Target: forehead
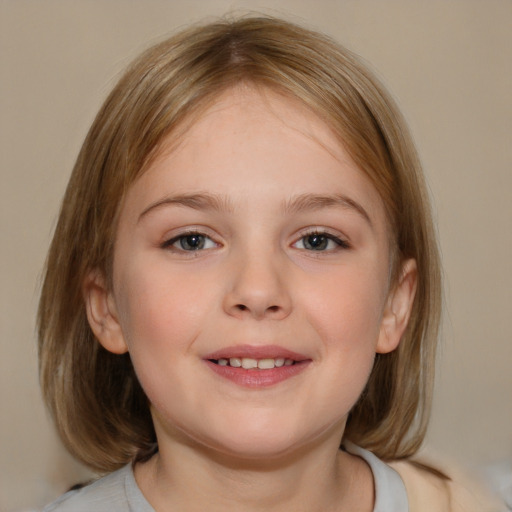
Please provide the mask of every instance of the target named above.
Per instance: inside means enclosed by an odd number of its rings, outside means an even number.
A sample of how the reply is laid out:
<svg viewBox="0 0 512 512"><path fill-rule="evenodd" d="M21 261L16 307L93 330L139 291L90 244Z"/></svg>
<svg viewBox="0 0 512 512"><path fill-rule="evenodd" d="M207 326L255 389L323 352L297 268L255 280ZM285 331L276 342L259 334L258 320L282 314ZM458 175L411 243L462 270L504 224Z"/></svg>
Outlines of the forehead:
<svg viewBox="0 0 512 512"><path fill-rule="evenodd" d="M272 139L271 135L282 137L285 136L289 144L304 144L320 146L334 158L343 164L349 164L356 167L345 148L342 140L330 126L301 101L289 95L270 88L250 83L242 82L203 102L161 141L155 154L146 169L158 167L160 163L172 154L176 157L194 147L198 156L220 144L220 135L232 138L233 143L244 141L249 144L262 139L261 135L265 133L268 144L259 148L270 153L278 149L278 140ZM237 148L233 145L233 155Z"/></svg>
<svg viewBox="0 0 512 512"><path fill-rule="evenodd" d="M205 191L241 197L250 197L255 194L254 183L266 181L269 195L272 191L294 196L308 192L326 193L337 187L347 187L363 201L376 216L380 214L381 201L378 193L353 161L336 132L308 107L299 100L271 89L241 84L225 91L188 118L177 130L166 137L147 169L132 187L128 195L151 193L158 195L159 190L164 188L176 194Z"/></svg>

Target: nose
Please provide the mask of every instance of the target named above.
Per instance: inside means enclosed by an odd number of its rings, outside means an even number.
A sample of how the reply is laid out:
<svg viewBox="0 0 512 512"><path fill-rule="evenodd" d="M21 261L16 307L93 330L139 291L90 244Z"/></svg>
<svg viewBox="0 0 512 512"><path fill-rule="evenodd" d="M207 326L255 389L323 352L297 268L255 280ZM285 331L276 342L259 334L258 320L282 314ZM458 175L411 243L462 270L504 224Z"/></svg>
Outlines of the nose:
<svg viewBox="0 0 512 512"><path fill-rule="evenodd" d="M287 284L286 269L280 264L276 255L264 255L260 253L250 255L246 254L238 258L237 262L231 268L228 287L224 300L224 310L231 316L238 318L253 318L257 320L269 319L276 320L284 319L290 314L292 306L291 298Z"/></svg>

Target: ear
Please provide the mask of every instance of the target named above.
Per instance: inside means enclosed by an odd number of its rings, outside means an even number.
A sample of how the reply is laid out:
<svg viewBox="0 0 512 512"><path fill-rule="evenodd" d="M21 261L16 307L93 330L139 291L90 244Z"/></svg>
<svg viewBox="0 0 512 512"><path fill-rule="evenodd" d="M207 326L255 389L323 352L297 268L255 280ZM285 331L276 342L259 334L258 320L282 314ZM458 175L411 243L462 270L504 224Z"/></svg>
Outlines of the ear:
<svg viewBox="0 0 512 512"><path fill-rule="evenodd" d="M105 349L116 354L121 354L127 352L128 350L118 319L117 312L113 295L107 288L103 275L96 270L89 273L84 281L83 288L83 293L88 321L91 328L96 338Z"/></svg>
<svg viewBox="0 0 512 512"><path fill-rule="evenodd" d="M379 338L376 349L376 353L388 353L396 349L407 326L410 316L416 291L417 283L417 267L415 259L410 259L405 261L402 267L398 282L393 289L390 290L382 320Z"/></svg>

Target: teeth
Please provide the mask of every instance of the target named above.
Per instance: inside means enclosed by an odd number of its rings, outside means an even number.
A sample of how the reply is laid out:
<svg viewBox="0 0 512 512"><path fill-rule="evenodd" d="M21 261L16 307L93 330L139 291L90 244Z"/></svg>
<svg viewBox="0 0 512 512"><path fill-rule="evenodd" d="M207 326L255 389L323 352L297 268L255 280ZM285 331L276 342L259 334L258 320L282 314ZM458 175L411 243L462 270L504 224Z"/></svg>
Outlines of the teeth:
<svg viewBox="0 0 512 512"><path fill-rule="evenodd" d="M294 360L286 358L275 358L277 359L269 358L258 359L250 358L240 358L235 357L227 359L223 358L217 360L217 364L221 366L230 366L235 368L254 369L259 369L263 370L277 368L284 366L290 366L294 364Z"/></svg>
<svg viewBox="0 0 512 512"><path fill-rule="evenodd" d="M258 368L261 369L271 369L275 367L275 360L273 359L262 359L258 361Z"/></svg>
<svg viewBox="0 0 512 512"><path fill-rule="evenodd" d="M242 368L246 369L250 369L257 368L258 364L258 362L256 359L246 358L242 358Z"/></svg>

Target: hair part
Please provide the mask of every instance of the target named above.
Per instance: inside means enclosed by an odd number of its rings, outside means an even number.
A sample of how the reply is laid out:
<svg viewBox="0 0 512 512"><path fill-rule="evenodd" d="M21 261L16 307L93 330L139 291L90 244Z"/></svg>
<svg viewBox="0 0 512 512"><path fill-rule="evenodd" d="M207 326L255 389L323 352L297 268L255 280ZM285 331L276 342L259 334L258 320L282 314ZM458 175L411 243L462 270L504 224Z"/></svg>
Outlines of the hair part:
<svg viewBox="0 0 512 512"><path fill-rule="evenodd" d="M130 461L150 456L157 447L148 401L138 381L128 354L116 355L104 350L94 337L87 320L81 287L90 271L99 271L111 285L113 257L118 216L128 187L145 171L167 137L177 136L223 91L242 82L273 89L302 101L332 128L354 161L380 193L388 218L392 251L391 287L398 282L402 262L411 257L417 261L418 285L410 321L398 349L389 354L378 354L367 387L349 417L344 436L386 460L406 457L416 452L424 437L430 411L441 298L439 258L426 185L408 129L392 99L376 79L354 55L325 36L278 19L251 17L192 27L145 51L129 68L101 107L83 144L68 185L48 256L38 314L40 375L43 394L64 443L72 454L95 470L111 472Z"/></svg>

